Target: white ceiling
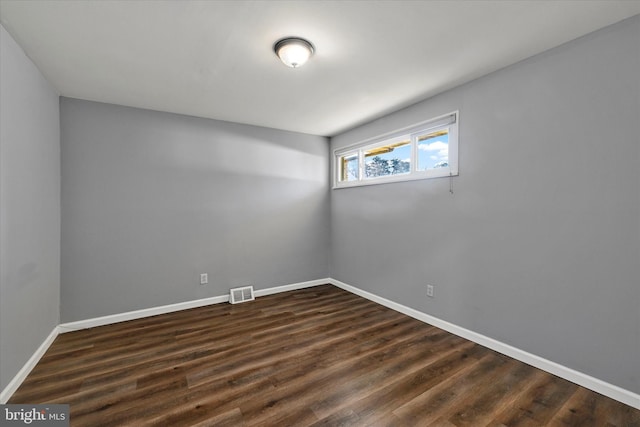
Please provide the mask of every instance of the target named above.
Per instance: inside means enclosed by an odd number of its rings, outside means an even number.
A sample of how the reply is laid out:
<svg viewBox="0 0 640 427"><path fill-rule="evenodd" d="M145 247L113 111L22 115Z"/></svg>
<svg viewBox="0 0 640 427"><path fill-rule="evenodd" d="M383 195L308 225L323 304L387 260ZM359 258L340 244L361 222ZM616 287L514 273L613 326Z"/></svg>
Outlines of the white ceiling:
<svg viewBox="0 0 640 427"><path fill-rule="evenodd" d="M331 136L628 17L640 13L640 1L502 1L124 1L0 0L0 20L61 95L78 98L322 135ZM273 43L283 36L304 36L316 46L316 54L303 68L291 69L282 65L272 51Z"/></svg>

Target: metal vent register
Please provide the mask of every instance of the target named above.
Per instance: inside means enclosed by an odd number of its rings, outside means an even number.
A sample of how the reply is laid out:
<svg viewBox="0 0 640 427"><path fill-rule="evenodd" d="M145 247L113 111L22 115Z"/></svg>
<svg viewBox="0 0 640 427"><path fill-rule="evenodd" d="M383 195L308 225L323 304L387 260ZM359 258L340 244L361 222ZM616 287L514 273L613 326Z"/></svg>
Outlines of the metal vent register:
<svg viewBox="0 0 640 427"><path fill-rule="evenodd" d="M230 290L230 303L232 304L243 303L241 302L251 301L255 299L254 293L253 286L246 286L248 287L235 288Z"/></svg>

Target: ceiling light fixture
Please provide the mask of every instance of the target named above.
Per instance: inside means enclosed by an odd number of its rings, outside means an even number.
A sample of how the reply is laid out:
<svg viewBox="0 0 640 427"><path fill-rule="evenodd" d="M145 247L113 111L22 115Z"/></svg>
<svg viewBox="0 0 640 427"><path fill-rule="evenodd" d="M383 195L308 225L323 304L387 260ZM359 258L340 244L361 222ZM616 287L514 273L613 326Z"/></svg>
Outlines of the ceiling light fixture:
<svg viewBox="0 0 640 427"><path fill-rule="evenodd" d="M287 37L289 38L284 38L278 41L274 44L274 51L283 63L289 67L296 68L301 66L311 57L314 52L314 47L310 42L304 39L295 37Z"/></svg>

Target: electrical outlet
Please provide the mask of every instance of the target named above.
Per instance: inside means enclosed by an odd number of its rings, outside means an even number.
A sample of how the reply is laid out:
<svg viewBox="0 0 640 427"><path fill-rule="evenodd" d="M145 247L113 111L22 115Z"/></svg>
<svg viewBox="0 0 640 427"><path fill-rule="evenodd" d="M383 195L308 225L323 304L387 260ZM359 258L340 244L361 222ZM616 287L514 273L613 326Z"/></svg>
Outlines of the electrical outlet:
<svg viewBox="0 0 640 427"><path fill-rule="evenodd" d="M204 274L200 274L200 284L203 285L208 283L208 274L206 273L202 273Z"/></svg>
<svg viewBox="0 0 640 427"><path fill-rule="evenodd" d="M432 285L427 285L427 296L433 298L434 296L434 286Z"/></svg>

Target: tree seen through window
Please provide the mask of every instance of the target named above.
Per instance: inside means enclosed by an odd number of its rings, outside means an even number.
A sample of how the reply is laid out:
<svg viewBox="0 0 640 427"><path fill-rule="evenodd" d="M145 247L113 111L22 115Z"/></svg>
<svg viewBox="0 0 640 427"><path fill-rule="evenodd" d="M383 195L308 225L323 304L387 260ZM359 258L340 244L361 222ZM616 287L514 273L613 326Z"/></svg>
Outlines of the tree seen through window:
<svg viewBox="0 0 640 427"><path fill-rule="evenodd" d="M411 141L409 140L387 145L369 150L364 152L365 162L365 167L364 174L366 178L371 178L392 175L405 174L411 172Z"/></svg>

